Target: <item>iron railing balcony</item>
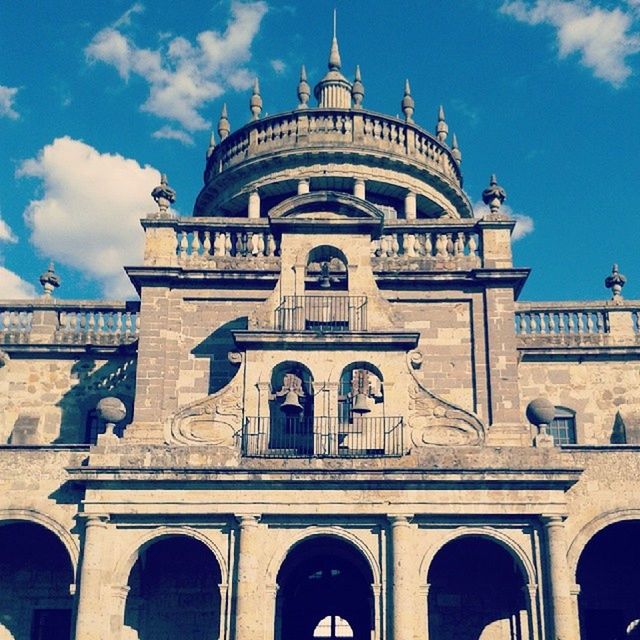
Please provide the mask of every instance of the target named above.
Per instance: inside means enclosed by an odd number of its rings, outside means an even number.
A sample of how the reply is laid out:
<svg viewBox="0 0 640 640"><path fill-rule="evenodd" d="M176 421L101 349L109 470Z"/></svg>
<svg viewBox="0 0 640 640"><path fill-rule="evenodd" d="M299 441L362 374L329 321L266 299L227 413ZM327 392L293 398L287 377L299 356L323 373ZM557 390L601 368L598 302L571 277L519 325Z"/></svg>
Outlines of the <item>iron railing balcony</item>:
<svg viewBox="0 0 640 640"><path fill-rule="evenodd" d="M305 295L298 296L284 296L275 313L275 329L281 331L312 331L321 333L332 332L367 331L367 296Z"/></svg>
<svg viewBox="0 0 640 640"><path fill-rule="evenodd" d="M319 457L342 458L365 458L398 457L404 454L404 425L402 417L353 417L351 422L346 422L337 417L304 417L274 416L272 417L247 417L240 435L242 455L249 457L276 458L304 458Z"/></svg>

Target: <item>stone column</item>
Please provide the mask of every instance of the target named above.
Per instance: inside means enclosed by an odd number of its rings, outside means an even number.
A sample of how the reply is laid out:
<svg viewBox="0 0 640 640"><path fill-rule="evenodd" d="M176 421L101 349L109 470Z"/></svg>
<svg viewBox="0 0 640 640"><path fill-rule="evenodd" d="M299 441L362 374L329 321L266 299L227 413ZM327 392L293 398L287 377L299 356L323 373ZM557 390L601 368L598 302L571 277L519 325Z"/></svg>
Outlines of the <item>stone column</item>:
<svg viewBox="0 0 640 640"><path fill-rule="evenodd" d="M124 628L124 620L126 609L126 601L131 588L127 585L121 586L112 586L112 598L114 605L110 621L108 624L109 638L113 638L113 640L121 640Z"/></svg>
<svg viewBox="0 0 640 640"><path fill-rule="evenodd" d="M404 206L405 208L405 216L406 220L415 220L417 216L416 194L412 191L408 191L405 196Z"/></svg>
<svg viewBox="0 0 640 640"><path fill-rule="evenodd" d="M431 585L427 583L419 587L420 600L424 607L425 614L423 623L424 633L423 640L429 640L429 593ZM418 615L418 621L420 618Z"/></svg>
<svg viewBox="0 0 640 640"><path fill-rule="evenodd" d="M298 195L302 195L310 192L310 181L307 179L300 179L297 184L297 193Z"/></svg>
<svg viewBox="0 0 640 640"><path fill-rule="evenodd" d="M366 195L365 190L365 181L362 179L355 179L354 184L353 191L353 195L356 197L364 200Z"/></svg>
<svg viewBox="0 0 640 640"><path fill-rule="evenodd" d="M255 640L263 635L262 625L264 624L264 597L262 579L258 574L258 560L261 545L259 523L259 516L254 514L241 514L236 517L240 525L236 541L238 550L236 570L237 576L235 599L235 640Z"/></svg>
<svg viewBox="0 0 640 640"><path fill-rule="evenodd" d="M259 190L255 189L249 193L248 206L248 218L253 219L260 218L260 196L258 191Z"/></svg>
<svg viewBox="0 0 640 640"><path fill-rule="evenodd" d="M551 637L555 640L574 640L579 638L578 622L574 612L571 590L572 584L570 580L566 554L567 550L564 522L562 516L552 515L554 516L542 516L546 532L548 556L549 577L551 597L551 606L553 629Z"/></svg>
<svg viewBox="0 0 640 640"><path fill-rule="evenodd" d="M103 591L105 550L108 544L106 536L108 516L101 514L85 514L84 533L79 588L77 599L76 630L76 640L103 640L109 636L105 622L110 613L108 604L113 598L102 597L108 595Z"/></svg>
<svg viewBox="0 0 640 640"><path fill-rule="evenodd" d="M411 515L390 515L389 519L391 526L392 566L392 640L413 640L416 636L417 621L421 616L416 614L418 607L416 595L417 588L414 546L415 541L413 533L416 527L409 522Z"/></svg>

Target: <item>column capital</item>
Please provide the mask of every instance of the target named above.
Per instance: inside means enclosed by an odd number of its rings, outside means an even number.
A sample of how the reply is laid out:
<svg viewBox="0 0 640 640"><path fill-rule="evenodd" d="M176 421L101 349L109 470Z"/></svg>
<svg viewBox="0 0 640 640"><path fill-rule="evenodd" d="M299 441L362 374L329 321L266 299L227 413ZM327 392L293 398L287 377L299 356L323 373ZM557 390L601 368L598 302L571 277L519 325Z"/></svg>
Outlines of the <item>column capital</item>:
<svg viewBox="0 0 640 640"><path fill-rule="evenodd" d="M564 527L564 522L567 516L559 514L541 514L541 520L544 525L547 529L554 527Z"/></svg>
<svg viewBox="0 0 640 640"><path fill-rule="evenodd" d="M130 591L130 586L126 585L112 585L112 591L115 597L121 601L125 601Z"/></svg>
<svg viewBox="0 0 640 640"><path fill-rule="evenodd" d="M99 527L106 528L107 524L109 521L109 515L102 513L90 513L82 512L77 514L77 518L83 521L85 528L95 527Z"/></svg>
<svg viewBox="0 0 640 640"><path fill-rule="evenodd" d="M392 528L402 526L412 526L411 520L414 518L414 514L387 514L387 518L390 523Z"/></svg>
<svg viewBox="0 0 640 640"><path fill-rule="evenodd" d="M257 527L261 518L261 514L235 514L235 517L241 528L243 530L250 527Z"/></svg>

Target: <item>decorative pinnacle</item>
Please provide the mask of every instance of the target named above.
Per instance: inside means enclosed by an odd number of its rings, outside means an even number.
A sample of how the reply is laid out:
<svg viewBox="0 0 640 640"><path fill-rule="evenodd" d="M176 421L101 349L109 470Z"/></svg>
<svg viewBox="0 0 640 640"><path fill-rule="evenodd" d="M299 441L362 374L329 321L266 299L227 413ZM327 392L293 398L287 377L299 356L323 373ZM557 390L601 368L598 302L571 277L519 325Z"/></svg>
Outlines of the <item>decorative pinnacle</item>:
<svg viewBox="0 0 640 640"><path fill-rule="evenodd" d="M458 143L456 134L454 132L452 139L451 152L453 157L459 165L462 160L462 155Z"/></svg>
<svg viewBox="0 0 640 640"><path fill-rule="evenodd" d="M229 135L230 131L230 124L227 115L227 106L225 102L222 108L220 117L218 123L218 133L221 141L225 139Z"/></svg>
<svg viewBox="0 0 640 640"><path fill-rule="evenodd" d="M482 198L484 203L490 207L491 214L497 214L506 197L506 192L502 187L498 185L496 175L492 174L489 187L484 190L482 194Z"/></svg>
<svg viewBox="0 0 640 640"><path fill-rule="evenodd" d="M252 114L252 121L259 120L262 109L263 103L260 93L259 81L258 78L255 78L253 86L253 91L252 95L250 99L250 110Z"/></svg>
<svg viewBox="0 0 640 640"><path fill-rule="evenodd" d="M176 200L176 191L168 185L167 179L167 175L163 173L161 177L160 185L154 188L151 193L152 198L154 199L159 209L159 216L167 215L168 207Z"/></svg>
<svg viewBox="0 0 640 640"><path fill-rule="evenodd" d="M411 95L411 91L410 84L408 79L405 80L404 93L403 98L401 102L401 108L404 114L406 122L413 123L413 115L415 108L415 101Z"/></svg>
<svg viewBox="0 0 640 640"><path fill-rule="evenodd" d="M212 155L216 145L215 144L215 140L214 133L212 130L211 132L209 144L206 155L207 160L211 155Z"/></svg>
<svg viewBox="0 0 640 640"><path fill-rule="evenodd" d="M355 78L352 87L353 108L361 108L362 103L364 95L364 86L361 80L361 74L359 65L356 65Z"/></svg>
<svg viewBox="0 0 640 640"><path fill-rule="evenodd" d="M304 109L308 108L308 103L310 96L310 87L307 81L306 69L304 65L302 65L301 68L299 81L297 91L299 102L298 109Z"/></svg>
<svg viewBox="0 0 640 640"><path fill-rule="evenodd" d="M39 280L43 289L43 297L47 298L51 298L54 290L60 286L61 282L60 278L55 272L54 264L52 260L49 264L47 271L41 274Z"/></svg>
<svg viewBox="0 0 640 640"><path fill-rule="evenodd" d="M333 35L329 58L328 65L329 70L333 70L338 71L341 69L341 62L338 45L337 39L336 22L336 11L334 8L333 19Z"/></svg>
<svg viewBox="0 0 640 640"><path fill-rule="evenodd" d="M618 272L618 264L613 264L611 274L605 280L605 287L612 290L612 300L616 302L621 302L623 299L621 292L626 283L626 277Z"/></svg>
<svg viewBox="0 0 640 640"><path fill-rule="evenodd" d="M443 143L445 142L448 134L448 126L445 120L445 116L444 109L442 105L440 105L438 115L438 120L436 130L436 136L438 140Z"/></svg>

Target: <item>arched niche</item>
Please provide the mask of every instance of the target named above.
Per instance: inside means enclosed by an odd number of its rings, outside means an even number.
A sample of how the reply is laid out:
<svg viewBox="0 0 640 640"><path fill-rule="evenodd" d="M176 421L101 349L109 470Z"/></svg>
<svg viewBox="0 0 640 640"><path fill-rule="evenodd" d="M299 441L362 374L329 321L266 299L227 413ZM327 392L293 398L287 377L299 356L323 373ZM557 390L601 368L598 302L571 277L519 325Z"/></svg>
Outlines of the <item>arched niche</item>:
<svg viewBox="0 0 640 640"><path fill-rule="evenodd" d="M338 291L345 292L349 290L348 275L348 260L343 251L336 247L329 245L319 245L311 250L307 256L305 274L305 293L320 295Z"/></svg>
<svg viewBox="0 0 640 640"><path fill-rule="evenodd" d="M339 537L328 535L314 535L299 542L290 549L277 574L277 589L274 640L311 640L315 638L333 639L338 637L353 638L357 640L370 640L373 636L376 618L373 588L373 572L366 558L354 545Z"/></svg>
<svg viewBox="0 0 640 640"><path fill-rule="evenodd" d="M340 375L338 394L338 414L342 424L354 424L359 418L368 417L384 416L384 382L382 373L376 366L366 361L358 361L345 366Z"/></svg>
<svg viewBox="0 0 640 640"><path fill-rule="evenodd" d="M430 640L467 640L471 638L490 638L494 640L529 640L534 627L528 593L527 574L518 557L499 541L482 535L465 535L456 537L444 544L435 554L430 562L427 579L428 583L428 622Z"/></svg>
<svg viewBox="0 0 640 640"><path fill-rule="evenodd" d="M25 520L0 521L0 621L4 627L2 631L4 637L19 640L68 640L70 636L73 605L71 586L74 581L74 570L72 560L62 540L47 527Z"/></svg>
<svg viewBox="0 0 640 640"><path fill-rule="evenodd" d="M221 593L222 573L219 562L209 547L200 540L188 535L163 535L150 541L141 549L128 577L129 590L126 601L124 615L124 630L131 636L141 640L168 640L176 637L182 640L200 640L218 638L223 627L224 609Z"/></svg>

